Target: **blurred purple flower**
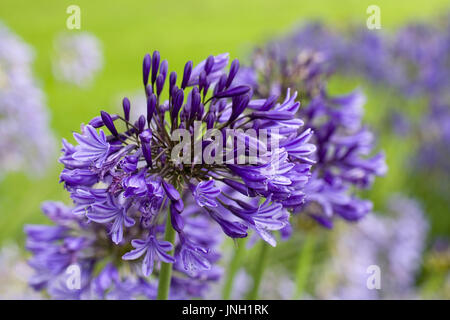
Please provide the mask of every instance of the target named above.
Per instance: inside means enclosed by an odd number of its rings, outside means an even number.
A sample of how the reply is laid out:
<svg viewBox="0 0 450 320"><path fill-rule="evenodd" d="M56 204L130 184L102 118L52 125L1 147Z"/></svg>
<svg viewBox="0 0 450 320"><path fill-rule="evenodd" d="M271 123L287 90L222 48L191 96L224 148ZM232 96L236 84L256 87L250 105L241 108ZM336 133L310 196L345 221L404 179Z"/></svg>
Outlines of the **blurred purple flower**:
<svg viewBox="0 0 450 320"><path fill-rule="evenodd" d="M53 73L57 79L69 83L82 87L89 86L93 81L96 74L100 71L103 66L103 55L100 41L92 34L85 32L72 34L66 33L58 35L54 43L54 55L52 59Z"/></svg>

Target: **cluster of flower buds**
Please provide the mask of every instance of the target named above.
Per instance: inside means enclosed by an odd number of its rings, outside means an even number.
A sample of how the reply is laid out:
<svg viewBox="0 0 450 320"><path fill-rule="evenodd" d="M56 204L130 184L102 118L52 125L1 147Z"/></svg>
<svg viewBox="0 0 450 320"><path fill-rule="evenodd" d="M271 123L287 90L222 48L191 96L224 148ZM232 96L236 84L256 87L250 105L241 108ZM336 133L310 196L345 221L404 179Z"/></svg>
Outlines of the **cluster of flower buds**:
<svg viewBox="0 0 450 320"><path fill-rule="evenodd" d="M329 96L326 87L326 80L332 73L333 65L330 61L329 52L307 47L303 50L298 47L298 38L293 37L276 42L269 43L266 48L255 50L253 64L242 76L246 78L258 77L263 80L255 84L254 90L258 95L279 94L291 87L298 88L304 106L297 111L296 118L305 120L305 128L314 132L312 141L317 150L312 158L315 162L312 171L312 177L305 187L306 205L298 207L296 211L309 215L326 227L331 228L334 216L340 216L346 220L353 221L360 219L372 210L372 203L368 200L357 198L356 190L369 188L376 176L384 175L387 169L383 153L373 154L374 134L362 123L363 107L366 99L360 91L355 91L349 94L340 96ZM322 34L315 26L315 33ZM248 72L253 72L254 76L249 76Z"/></svg>
<svg viewBox="0 0 450 320"><path fill-rule="evenodd" d="M170 298L199 296L209 281L218 279L220 273L214 263L219 257L216 247L222 237L217 228L230 238L244 238L252 230L272 246L276 245L274 232L289 227L289 212L304 204L306 185L310 177L310 169L314 161L309 158L316 148L308 142L314 132L302 129L303 121L296 116L300 105L288 89L285 99L279 102L276 97L252 99L253 89L239 78L239 60L234 60L227 72L228 54L211 56L194 67L191 61L186 63L181 80L175 72L168 73L168 62L156 51L143 59L143 81L147 104L146 112L134 122L130 120L131 101L123 98L123 115L102 112L74 135L77 145L64 141L60 161L64 166L60 178L74 203L71 208L55 203L46 203L43 211L58 225L54 226L26 226L27 248L34 253L30 262L37 271L32 283L36 288L45 289L59 297L74 292L61 289L65 278L64 269L75 263L81 266L83 279L81 289L76 292L77 297L128 297L143 296L154 298L161 263L173 263L175 272L171 282ZM173 241L163 239L167 229L177 231ZM168 99L163 100L166 91Z"/></svg>

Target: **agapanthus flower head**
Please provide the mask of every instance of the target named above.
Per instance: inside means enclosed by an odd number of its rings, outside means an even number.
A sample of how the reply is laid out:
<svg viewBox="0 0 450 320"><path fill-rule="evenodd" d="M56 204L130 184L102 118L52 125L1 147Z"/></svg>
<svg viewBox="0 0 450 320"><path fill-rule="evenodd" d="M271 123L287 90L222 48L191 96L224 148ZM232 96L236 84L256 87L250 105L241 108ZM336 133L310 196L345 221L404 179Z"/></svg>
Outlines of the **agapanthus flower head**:
<svg viewBox="0 0 450 320"><path fill-rule="evenodd" d="M369 188L376 176L384 175L387 169L383 153L373 154L375 136L363 123L362 118L366 99L360 90L339 96L331 96L326 89L327 79L331 76L338 51L333 48L320 46L321 41L304 41L310 29L306 27L304 32L271 43L266 47L255 51L252 67L254 71L262 80L253 88L257 95L263 96L275 92L285 92L288 86L299 89L304 104L302 108L292 110L296 118L289 120L287 124L301 119L307 129L304 136L296 138L302 140L311 140L317 150L310 159L314 161L312 175L305 187L306 205L297 208L296 212L302 212L309 215L326 227L332 227L333 216L339 216L350 221L358 220L373 209L370 201L359 199L354 190ZM311 25L313 35L317 33L324 38L327 33L320 25ZM288 151L297 145L292 140L280 145ZM315 135L306 134L309 130ZM285 132L290 127L286 124ZM332 38L332 34L327 35Z"/></svg>
<svg viewBox="0 0 450 320"><path fill-rule="evenodd" d="M88 86L93 82L94 78L103 66L103 56L101 44L98 38L94 35L87 32L79 32L75 33L65 33L61 34L55 39L54 48L54 55L52 59L53 73L58 80L76 85L82 87Z"/></svg>
<svg viewBox="0 0 450 320"><path fill-rule="evenodd" d="M446 43L445 38L447 32L444 28L443 32L434 26L425 24L416 23L412 23L407 25L398 31L393 42L390 54L401 69L404 75L404 79L403 83L399 83L399 88L407 95L417 96L418 94L431 93L436 94L446 90L449 84L448 75L449 60L448 59L448 43Z"/></svg>
<svg viewBox="0 0 450 320"><path fill-rule="evenodd" d="M289 211L303 204L305 197L304 189L310 175L309 170L313 162L309 157L316 149L308 141L314 132L302 130L303 121L293 118L300 106L295 99L297 94L287 90L286 98L279 103L275 97L252 99L251 87L242 83L235 85L234 80L239 70L239 62L235 59L227 72L228 54L212 56L195 66L191 61L186 63L182 77L178 79L176 73L168 71L168 64L156 50L152 55L145 55L143 62L143 80L147 109L133 121L129 118L133 111L133 101L123 98L123 115L103 111L73 135L78 145L73 145L64 139L60 162L65 166L59 178L73 199L73 207L61 209L61 205L49 204L46 213L62 210L62 215L53 214L57 227L27 227L28 247L34 254L31 261L37 272L34 287L49 288L53 282L52 277L60 274L70 264L77 263L85 268L85 288L80 297L92 289L97 275L89 269L105 259L112 259L115 275L111 286L102 294L108 294L124 285L131 288L129 297L144 295L151 298L154 290L143 290L155 285L152 275L158 272L160 263L173 263L176 274L171 281L172 297L197 296L209 282L218 280L221 271L214 265L219 256L215 249L222 237L217 237L217 228L221 228L224 234L233 238L245 238L252 229L263 239L275 247L276 243L273 233L289 225ZM166 224L176 231L177 237L172 242L162 239ZM136 267L132 277L124 277L123 270L129 264ZM168 90L168 100L162 101L162 94ZM85 260L87 252L94 254Z"/></svg>
<svg viewBox="0 0 450 320"><path fill-rule="evenodd" d="M305 70L298 67L298 61L295 57L306 51L320 52L325 61L337 75L351 76L368 81L372 88L387 98L388 104L379 110L385 121L380 122L380 135L395 133L408 144L419 146L414 153L405 160L415 165L409 167L412 175L423 174L429 182L435 185L434 190L441 193L440 198L445 199L448 186L448 142L446 138L448 130L449 91L450 83L450 39L449 16L447 11L430 22L411 21L390 34L384 30L369 30L360 24L349 28L343 29L316 23L304 25L297 29L287 36L272 42L263 50L256 53L253 60L254 76L265 74L261 79L269 79L270 84L257 83L258 88L255 92L266 94L272 88L282 92L282 87L288 82L290 87L295 88L292 82L302 83L296 90L310 92L311 81L301 81L293 74L309 74L306 72L293 72L292 69ZM320 132L316 129L315 137L320 137ZM320 154L321 145L317 145ZM385 127L391 128L390 133Z"/></svg>
<svg viewBox="0 0 450 320"><path fill-rule="evenodd" d="M29 283L34 289L41 290L45 289L52 299L133 299L140 298L155 299L158 281L149 276L159 266L158 261L175 262L175 258L165 251L175 249L175 257L180 257L186 249L181 239L173 245L161 239L164 229L159 226L152 226L153 230L149 231L139 230L145 226L148 218L141 216L140 226L119 238L121 225L130 228L125 219L132 219L115 213L106 199L106 204L101 208L90 210L89 218L76 213L73 208L58 202L45 202L42 207L44 213L56 224L55 226L29 225L25 227L27 238L26 248L34 254L28 262L35 272ZM197 273L185 268L183 262L177 262L172 280L172 289L178 281L177 289L172 291L170 298L182 299L201 296L205 291L211 281L216 281L221 272L214 264L218 258L217 247L221 240L217 228L202 216L196 216L186 220L184 236L190 240L192 245L208 251L203 253L204 268ZM71 269L79 275L79 286L70 286ZM135 239L141 231L147 235L145 239ZM190 286L196 286L198 290L192 294ZM187 210L195 214L195 208L190 209L187 203ZM101 221L108 224L110 231L102 225ZM102 220L98 220L103 213L108 216ZM139 258L143 261L134 262ZM130 241L125 245L125 240ZM99 213L94 214L93 210Z"/></svg>
<svg viewBox="0 0 450 320"><path fill-rule="evenodd" d="M0 177L10 171L23 170L32 175L38 175L44 172L55 152L55 141L49 127L48 111L46 109L44 93L38 85L32 71L32 65L34 54L31 48L21 39L0 22L0 150Z"/></svg>

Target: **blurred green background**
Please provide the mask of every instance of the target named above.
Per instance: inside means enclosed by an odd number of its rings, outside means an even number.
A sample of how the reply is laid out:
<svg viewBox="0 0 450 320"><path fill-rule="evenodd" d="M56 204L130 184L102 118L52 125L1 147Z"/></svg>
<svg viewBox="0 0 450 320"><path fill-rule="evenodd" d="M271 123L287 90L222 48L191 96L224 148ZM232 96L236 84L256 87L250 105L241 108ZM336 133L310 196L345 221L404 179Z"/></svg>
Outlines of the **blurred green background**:
<svg viewBox="0 0 450 320"><path fill-rule="evenodd" d="M158 49L162 56L169 61L169 69L181 72L185 61L191 59L196 63L213 54L228 52L232 58L239 57L244 61L254 45L262 44L271 37L288 31L296 24L318 18L328 24L342 26L351 23L364 25L367 18L366 9L370 4L377 4L381 9L382 32L392 30L411 20L431 21L440 13L447 11L450 7L447 0L407 1L355 1L244 0L142 1L132 0L110 1L62 1L1 0L0 5L0 19L35 49L34 71L47 95L47 100L51 115L51 125L58 139L71 136L71 131L79 129L80 123L85 122L97 115L100 108L112 111L119 109L117 95L124 92L134 92L141 85L141 59L145 53ZM60 168L55 154L55 164L43 178L31 179L20 173L9 174L0 184L0 244L6 240L23 241L23 224L41 222L45 219L39 208L42 201L49 199L66 201L67 195L58 181ZM93 33L102 41L105 59L104 67L92 86L84 89L58 82L53 77L50 60L55 36L66 30L67 8L71 3L81 7L81 30ZM385 150L390 169L387 177L378 180L369 197L375 201L375 210L382 210L386 196L394 192L402 192L419 198L425 205L425 209L431 216L433 234L448 234L450 230L450 218L448 212L448 204L429 190L433 186L425 186L415 177L406 176L405 165L411 146L393 137L382 135L380 141L381 148ZM388 104L405 103L399 100L389 102L379 89L367 86L363 82L362 86L368 96L366 119L370 124L378 125ZM360 79L333 78L331 91L343 93L360 84Z"/></svg>

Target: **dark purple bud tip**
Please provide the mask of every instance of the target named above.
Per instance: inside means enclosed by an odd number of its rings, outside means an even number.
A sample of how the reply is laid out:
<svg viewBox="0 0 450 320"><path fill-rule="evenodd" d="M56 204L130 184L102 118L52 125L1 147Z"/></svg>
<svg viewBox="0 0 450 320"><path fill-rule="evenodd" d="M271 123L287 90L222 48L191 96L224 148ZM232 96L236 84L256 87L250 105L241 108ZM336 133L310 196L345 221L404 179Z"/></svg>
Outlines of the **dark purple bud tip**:
<svg viewBox="0 0 450 320"><path fill-rule="evenodd" d="M172 91L177 79L177 75L174 71L170 73L169 80L169 94L172 94Z"/></svg>
<svg viewBox="0 0 450 320"><path fill-rule="evenodd" d="M208 83L207 82L207 76L205 71L202 71L199 76L199 89L202 90L206 87Z"/></svg>
<svg viewBox="0 0 450 320"><path fill-rule="evenodd" d="M171 115L173 119L176 119L178 116L179 110L180 110L184 100L184 91L180 89L179 89L175 95L173 102L173 108L172 113Z"/></svg>
<svg viewBox="0 0 450 320"><path fill-rule="evenodd" d="M192 91L191 102L191 116L192 116L198 112L200 105L201 101L201 97L197 87L194 87L194 90Z"/></svg>
<svg viewBox="0 0 450 320"><path fill-rule="evenodd" d="M227 81L227 77L224 73L219 79L219 80L216 85L214 89L214 95L215 95L219 92L223 91L225 88L225 86Z"/></svg>
<svg viewBox="0 0 450 320"><path fill-rule="evenodd" d="M101 116L95 116L89 123L89 125L93 126L95 128L99 128L104 126L105 125L103 121ZM117 115L111 115L112 120L114 121L118 119L120 117Z"/></svg>
<svg viewBox="0 0 450 320"><path fill-rule="evenodd" d="M152 162L151 147L150 145L152 137L152 134L150 130L145 130L139 135L142 145L141 149L145 160L147 164L151 167L152 167Z"/></svg>
<svg viewBox="0 0 450 320"><path fill-rule="evenodd" d="M163 60L161 63L160 68L160 72L159 72L164 78L165 80L167 75L168 69L168 62L167 60Z"/></svg>
<svg viewBox="0 0 450 320"><path fill-rule="evenodd" d="M141 142L146 143L150 143L150 142L152 138L152 134L150 130L146 130L142 132L139 136L139 137L141 141Z"/></svg>
<svg viewBox="0 0 450 320"><path fill-rule="evenodd" d="M156 79L158 72L160 60L160 55L159 51L154 51L152 57L152 75L151 80L153 84L156 80Z"/></svg>
<svg viewBox="0 0 450 320"><path fill-rule="evenodd" d="M217 98L232 97L239 96L245 94L249 92L251 88L249 86L241 85L243 86L238 86L222 92L217 93L215 96Z"/></svg>
<svg viewBox="0 0 450 320"><path fill-rule="evenodd" d="M160 75L157 76L156 83L156 92L158 96L160 95L163 89L165 80L164 76L160 74Z"/></svg>
<svg viewBox="0 0 450 320"><path fill-rule="evenodd" d="M141 115L138 120L137 123L137 127L140 133L141 132L144 130L146 121L145 117L142 115Z"/></svg>
<svg viewBox="0 0 450 320"><path fill-rule="evenodd" d="M182 89L185 89L190 79L191 74L192 70L193 63L192 61L188 61L185 65L184 69L183 78L181 86Z"/></svg>
<svg viewBox="0 0 450 320"><path fill-rule="evenodd" d="M239 61L238 59L234 59L232 63L230 69L228 77L226 83L225 87L228 88L232 83L239 69Z"/></svg>
<svg viewBox="0 0 450 320"><path fill-rule="evenodd" d="M172 184L168 183L164 180L162 181L163 189L165 190L166 194L170 200L175 201L177 201L181 199L179 192L176 189Z"/></svg>
<svg viewBox="0 0 450 320"><path fill-rule="evenodd" d="M175 84L171 90L170 93L173 99L175 98L177 93L179 89L177 85Z"/></svg>
<svg viewBox="0 0 450 320"><path fill-rule="evenodd" d="M180 199L176 201L172 201L173 209L174 209L179 213L183 212L184 208L184 204L182 199Z"/></svg>
<svg viewBox="0 0 450 320"><path fill-rule="evenodd" d="M152 93L153 95L153 90L151 85L147 85L145 92L146 90L146 96L149 97Z"/></svg>
<svg viewBox="0 0 450 320"><path fill-rule="evenodd" d="M278 99L278 96L276 95L271 95L265 102L261 108L260 107L260 111L267 111L273 107Z"/></svg>
<svg viewBox="0 0 450 320"><path fill-rule="evenodd" d="M116 129L112 118L107 112L103 111L101 111L101 117L104 124L108 129L114 136L118 136L118 133Z"/></svg>
<svg viewBox="0 0 450 320"><path fill-rule="evenodd" d="M157 103L156 96L153 94L152 94L148 97L147 102L147 119L148 123L150 123L156 108L156 101Z"/></svg>
<svg viewBox="0 0 450 320"><path fill-rule="evenodd" d="M192 108L197 109L200 105L201 99L200 92L199 94L198 90L196 86L193 91L192 89L192 98L191 105L192 103Z"/></svg>
<svg viewBox="0 0 450 320"><path fill-rule="evenodd" d="M129 121L130 117L130 102L128 98L126 96L123 100L123 107L124 115L126 120Z"/></svg>
<svg viewBox="0 0 450 320"><path fill-rule="evenodd" d="M206 116L204 121L205 121L207 125L207 129L212 129L214 127L215 119L216 121L214 113L209 111Z"/></svg>
<svg viewBox="0 0 450 320"><path fill-rule="evenodd" d="M146 86L148 82L149 75L151 67L151 56L148 54L146 54L143 61L143 80L144 86Z"/></svg>
<svg viewBox="0 0 450 320"><path fill-rule="evenodd" d="M104 124L104 123L101 117L102 116L96 116L98 117L94 117L89 123L89 125L90 125L95 128L99 128L105 125Z"/></svg>
<svg viewBox="0 0 450 320"><path fill-rule="evenodd" d="M214 65L214 56L210 55L207 59L204 66L204 72L205 70L206 74L208 74L210 73Z"/></svg>
<svg viewBox="0 0 450 320"><path fill-rule="evenodd" d="M171 222L174 229L179 233L181 233L184 227L184 223L183 219L175 206L175 205L172 201L171 208L171 213L170 218L171 216Z"/></svg>

